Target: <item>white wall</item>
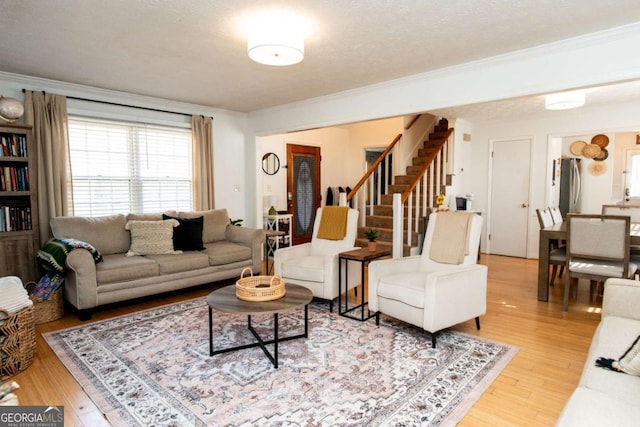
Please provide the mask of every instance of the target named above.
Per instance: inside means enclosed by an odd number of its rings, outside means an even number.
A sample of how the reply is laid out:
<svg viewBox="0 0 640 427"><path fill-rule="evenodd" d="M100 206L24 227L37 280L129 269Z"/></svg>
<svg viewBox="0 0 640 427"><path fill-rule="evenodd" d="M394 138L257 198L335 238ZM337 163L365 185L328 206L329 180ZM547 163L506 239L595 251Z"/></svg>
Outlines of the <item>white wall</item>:
<svg viewBox="0 0 640 427"><path fill-rule="evenodd" d="M203 106L182 103L157 98L147 97L32 77L0 72L0 94L18 99L22 102L25 98L22 89L48 92L63 95L164 110L213 116L214 168L216 207L227 208L230 218L247 218L252 212L247 209L248 203L253 204L254 189L252 181L247 179L247 170L245 166L245 136L246 118L245 114ZM186 126L190 124L190 116L162 113L142 109L121 107L91 102L68 100L68 110L74 114L99 115L118 119L137 120Z"/></svg>
<svg viewBox="0 0 640 427"><path fill-rule="evenodd" d="M454 148L453 149L453 171L452 184L447 190L448 196L445 202L451 210L456 210L456 196L471 196L471 209L476 211L475 198L472 183L473 177L472 173L473 167L472 157L471 148L474 143L475 136L473 130L473 125L469 121L462 119L458 119L449 125L455 129L453 137ZM470 140L464 141L464 134L470 135Z"/></svg>
<svg viewBox="0 0 640 427"><path fill-rule="evenodd" d="M256 138L255 168L258 172L256 178L256 215L258 219L269 209L268 202L268 195L274 195L277 199L276 210L286 210L286 180L287 170L281 166L286 165L286 144L294 144L320 147L322 159L321 164L321 181L320 188L324 205L327 187L347 186L354 187L364 172L364 149L386 147L402 129L402 118L396 118L338 127L334 127L261 137ZM272 176L265 174L262 170L262 158L264 154L272 151L279 157L281 165L280 171Z"/></svg>
<svg viewBox="0 0 640 427"><path fill-rule="evenodd" d="M554 155L550 153L549 143L552 139L581 135L583 139L600 133L611 134L640 128L640 117L637 113L640 109L640 101L597 108L584 107L575 110L557 111L552 114L544 113L537 117L530 117L519 120L483 123L479 122L473 123L473 141L471 155L473 162L471 186L476 196L474 203L474 209L486 212L488 207L489 143L490 139L515 138L526 136L533 136L532 163L533 167L531 172L532 188L529 203L529 222L527 258L538 258L538 241L539 227L535 212L536 208L547 206L550 199L551 161ZM593 189L592 194L588 195L585 208L590 211L599 212L596 206L607 200L612 200L612 179L611 175L587 181L586 191ZM614 155L610 154L607 164L611 170Z"/></svg>

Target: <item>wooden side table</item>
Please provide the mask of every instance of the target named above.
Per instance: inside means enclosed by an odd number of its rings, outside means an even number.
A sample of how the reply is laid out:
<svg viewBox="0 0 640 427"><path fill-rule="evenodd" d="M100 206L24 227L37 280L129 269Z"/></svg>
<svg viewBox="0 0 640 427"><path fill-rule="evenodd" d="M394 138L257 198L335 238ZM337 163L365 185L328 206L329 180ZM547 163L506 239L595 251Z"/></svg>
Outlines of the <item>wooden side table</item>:
<svg viewBox="0 0 640 427"><path fill-rule="evenodd" d="M365 299L365 291L364 287L365 283L365 267L370 261L386 257L391 255L391 251L384 249L371 251L367 248L362 248L341 253L339 253L339 284L338 311L340 315L359 321L364 321L369 319L376 314L368 309L368 303ZM361 279L362 283L361 298L360 304L350 307L348 305L348 261L352 261L359 262L361 266ZM343 279L342 268L343 260L345 265L344 279L344 310L342 305L343 291L342 292ZM361 312L359 316L355 312L357 311ZM365 305L367 313L365 313Z"/></svg>

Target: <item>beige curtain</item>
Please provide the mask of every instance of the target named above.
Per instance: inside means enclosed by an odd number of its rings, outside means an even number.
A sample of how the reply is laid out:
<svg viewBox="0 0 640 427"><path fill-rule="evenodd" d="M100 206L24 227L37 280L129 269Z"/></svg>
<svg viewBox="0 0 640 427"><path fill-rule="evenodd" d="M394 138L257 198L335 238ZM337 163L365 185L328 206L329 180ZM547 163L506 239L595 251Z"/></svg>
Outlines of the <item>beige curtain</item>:
<svg viewBox="0 0 640 427"><path fill-rule="evenodd" d="M194 210L206 210L215 208L214 197L213 145L212 126L212 118L193 114L192 119L193 151L193 176Z"/></svg>
<svg viewBox="0 0 640 427"><path fill-rule="evenodd" d="M67 130L67 110L66 97L43 92L25 91L25 123L32 126L37 158L37 187L40 243L44 244L51 236L49 220L53 217L71 214L72 206L70 195L69 148Z"/></svg>

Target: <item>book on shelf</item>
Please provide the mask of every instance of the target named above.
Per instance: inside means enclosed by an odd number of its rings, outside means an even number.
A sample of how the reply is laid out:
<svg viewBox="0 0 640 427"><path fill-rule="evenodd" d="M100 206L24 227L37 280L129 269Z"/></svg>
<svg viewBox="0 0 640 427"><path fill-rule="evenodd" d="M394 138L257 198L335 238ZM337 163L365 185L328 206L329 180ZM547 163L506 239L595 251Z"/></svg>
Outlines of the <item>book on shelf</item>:
<svg viewBox="0 0 640 427"><path fill-rule="evenodd" d="M15 134L5 134L0 134L0 157L27 157L27 146L26 139L25 135Z"/></svg>
<svg viewBox="0 0 640 427"><path fill-rule="evenodd" d="M0 191L29 191L28 166L19 166L15 167L11 166L8 166L0 168Z"/></svg>
<svg viewBox="0 0 640 427"><path fill-rule="evenodd" d="M30 230L32 229L31 214L31 208L27 206L0 206L0 232L21 231Z"/></svg>

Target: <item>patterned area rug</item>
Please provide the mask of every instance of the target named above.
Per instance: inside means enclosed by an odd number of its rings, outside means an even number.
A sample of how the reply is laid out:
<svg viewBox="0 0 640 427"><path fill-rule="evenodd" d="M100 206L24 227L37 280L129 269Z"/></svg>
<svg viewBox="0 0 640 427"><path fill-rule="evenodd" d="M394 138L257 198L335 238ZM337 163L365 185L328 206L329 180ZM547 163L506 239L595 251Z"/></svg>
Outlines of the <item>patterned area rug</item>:
<svg viewBox="0 0 640 427"><path fill-rule="evenodd" d="M45 334L45 340L114 426L248 426L265 425L292 426L455 425L516 354L518 348L447 330L439 335L437 348L432 350L430 336L421 330L383 318L378 328L373 320L359 322L330 313L325 305L313 302L309 307L309 338L279 343L279 368L275 369L259 347L209 357L208 311L205 299L195 299L121 317ZM214 312L214 349L254 342L253 336L246 329L246 317ZM300 333L303 325L302 309L279 316L280 337ZM263 337L272 337L270 316L252 316L252 324Z"/></svg>

